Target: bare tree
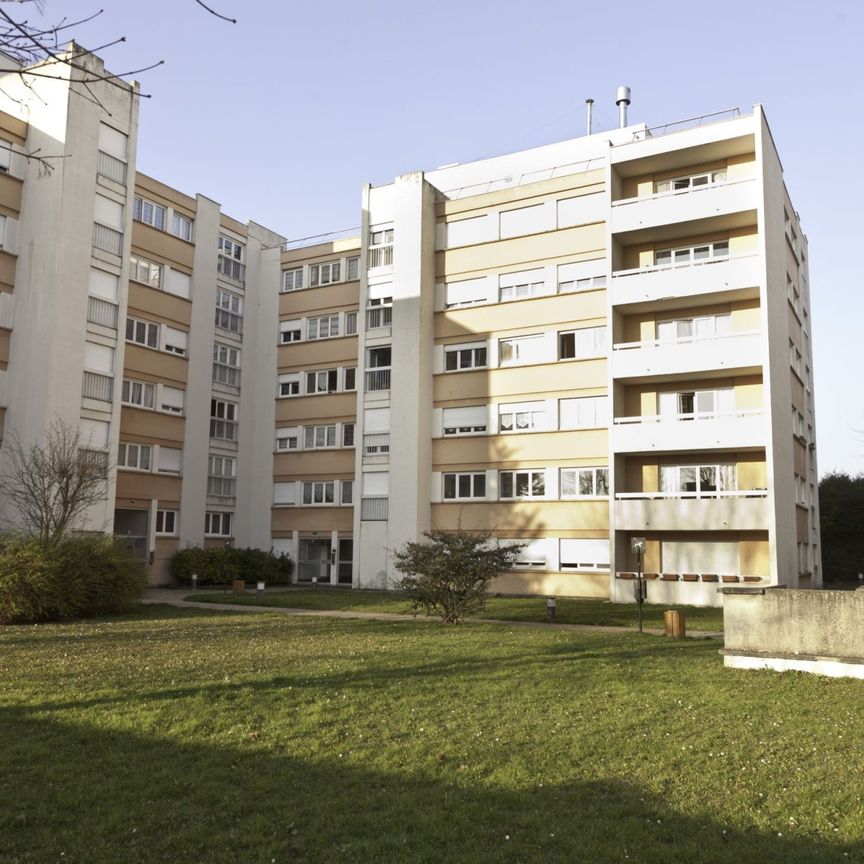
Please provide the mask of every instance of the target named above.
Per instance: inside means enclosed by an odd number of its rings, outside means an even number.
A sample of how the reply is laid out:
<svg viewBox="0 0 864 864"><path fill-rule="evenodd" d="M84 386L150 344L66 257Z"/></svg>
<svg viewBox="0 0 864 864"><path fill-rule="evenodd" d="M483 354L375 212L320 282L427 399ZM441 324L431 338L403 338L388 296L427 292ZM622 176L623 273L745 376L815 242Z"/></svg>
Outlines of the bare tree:
<svg viewBox="0 0 864 864"><path fill-rule="evenodd" d="M90 450L77 428L58 418L49 427L41 442L25 448L16 432L7 446L7 473L0 478L3 492L16 509L24 528L40 537L43 542L50 543L79 526L87 509L104 498L107 493L107 454L101 451Z"/></svg>

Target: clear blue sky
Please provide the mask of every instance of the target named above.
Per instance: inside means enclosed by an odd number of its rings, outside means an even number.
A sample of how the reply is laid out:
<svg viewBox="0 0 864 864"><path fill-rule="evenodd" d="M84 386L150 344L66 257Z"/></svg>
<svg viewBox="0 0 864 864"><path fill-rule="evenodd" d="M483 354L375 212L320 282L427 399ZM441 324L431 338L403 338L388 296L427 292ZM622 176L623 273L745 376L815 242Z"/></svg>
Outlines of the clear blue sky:
<svg viewBox="0 0 864 864"><path fill-rule="evenodd" d="M387 182L399 173L516 150L584 133L584 98L595 98L595 130L616 126L615 89L621 83L633 88L630 121L658 124L735 106L747 111L757 101L764 105L784 166L787 184L809 239L820 474L834 469L864 472L864 421L864 278L850 250L864 251L864 123L862 119L864 4L857 0L730 0L722 5L676 0L585 3L574 0L441 0L437 2L208 0L208 4L239 19L235 26L214 19L191 0L102 3L98 0L46 0L47 18L88 14L107 6L100 18L72 32L89 48L125 34L128 42L103 52L109 68L117 72L165 59L166 65L140 76L143 93L138 168L188 193L200 192L218 200L227 213L244 221L251 218L291 238L358 225L361 184Z"/></svg>

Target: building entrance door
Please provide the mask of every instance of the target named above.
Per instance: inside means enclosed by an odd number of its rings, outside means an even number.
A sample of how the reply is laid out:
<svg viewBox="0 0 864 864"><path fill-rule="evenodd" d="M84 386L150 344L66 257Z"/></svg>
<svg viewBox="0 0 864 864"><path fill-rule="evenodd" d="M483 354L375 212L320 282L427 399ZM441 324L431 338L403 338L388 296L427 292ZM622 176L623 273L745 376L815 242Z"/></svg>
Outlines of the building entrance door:
<svg viewBox="0 0 864 864"><path fill-rule="evenodd" d="M126 543L132 553L146 560L148 549L148 533L149 511L145 510L119 509L115 509L114 535Z"/></svg>
<svg viewBox="0 0 864 864"><path fill-rule="evenodd" d="M298 558L298 582L310 583L316 581L320 584L330 584L330 539L301 539L299 543Z"/></svg>

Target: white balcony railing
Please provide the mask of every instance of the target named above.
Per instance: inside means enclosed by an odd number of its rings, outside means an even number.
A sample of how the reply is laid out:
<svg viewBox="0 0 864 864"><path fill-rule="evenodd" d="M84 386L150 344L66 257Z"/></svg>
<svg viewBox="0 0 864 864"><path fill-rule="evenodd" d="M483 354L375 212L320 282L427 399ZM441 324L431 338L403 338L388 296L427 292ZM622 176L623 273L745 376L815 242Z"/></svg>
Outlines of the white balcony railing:
<svg viewBox="0 0 864 864"><path fill-rule="evenodd" d="M207 487L207 494L211 496L220 497L235 497L236 487L236 478L212 475L208 476Z"/></svg>
<svg viewBox="0 0 864 864"><path fill-rule="evenodd" d="M768 528L769 513L766 490L755 490L690 493L622 493L615 496L614 512L616 529L624 531L670 530L681 531L748 530L764 530Z"/></svg>
<svg viewBox="0 0 864 864"><path fill-rule="evenodd" d="M127 171L127 164L121 160L111 155L100 150L97 154L97 175L101 176L118 183L122 185L126 185Z"/></svg>
<svg viewBox="0 0 864 864"><path fill-rule="evenodd" d="M112 302L91 296L88 300L87 322L110 328L116 330L118 318L118 305Z"/></svg>
<svg viewBox="0 0 864 864"><path fill-rule="evenodd" d="M391 368L381 368L366 371L365 387L366 391L378 391L390 389L391 375Z"/></svg>
<svg viewBox="0 0 864 864"><path fill-rule="evenodd" d="M393 262L393 244L375 247L370 247L368 251L368 269L372 269L387 266L391 266Z"/></svg>
<svg viewBox="0 0 864 864"><path fill-rule="evenodd" d="M691 451L719 448L753 447L764 446L767 436L763 409L756 408L721 412L698 412L661 416L651 415L615 418L613 422L613 440L615 452Z"/></svg>
<svg viewBox="0 0 864 864"><path fill-rule="evenodd" d="M94 248L104 251L117 256L121 256L123 243L123 233L98 223L94 223L92 244Z"/></svg>
<svg viewBox="0 0 864 864"><path fill-rule="evenodd" d="M616 500L665 500L672 499L677 500L700 499L735 498L762 498L767 496L767 489L752 489L748 490L723 490L688 492L677 491L673 492L647 492L615 493Z"/></svg>
<svg viewBox="0 0 864 864"><path fill-rule="evenodd" d="M210 418L210 438L231 441L237 441L237 432L238 422L214 418Z"/></svg>
<svg viewBox="0 0 864 864"><path fill-rule="evenodd" d="M365 497L361 499L361 520L366 521L386 521L388 518L388 511L389 499L386 497Z"/></svg>
<svg viewBox="0 0 864 864"><path fill-rule="evenodd" d="M677 422L712 420L711 421L747 416L762 415L764 409L759 408L755 409L739 409L727 412L708 411L702 412L689 412L665 415L644 415L617 417L613 421L615 425L625 425L638 424L642 425L653 424L673 425Z"/></svg>
<svg viewBox="0 0 864 864"><path fill-rule="evenodd" d="M245 282L245 265L241 262L223 255L219 255L217 262L217 272L222 275L237 282Z"/></svg>
<svg viewBox="0 0 864 864"><path fill-rule="evenodd" d="M113 402L113 385L114 381L113 377L86 371L83 373L82 394L83 397L106 402Z"/></svg>
<svg viewBox="0 0 864 864"><path fill-rule="evenodd" d="M364 455L384 455L389 453L390 449L390 434L389 433L378 433L364 434L363 439L363 449Z"/></svg>
<svg viewBox="0 0 864 864"><path fill-rule="evenodd" d="M366 329L368 330L390 326L392 322L392 306L379 306L366 309Z"/></svg>
<svg viewBox="0 0 864 864"><path fill-rule="evenodd" d="M241 314L235 313L225 309L217 308L215 314L215 326L220 329L239 334L242 333L242 325L243 319Z"/></svg>

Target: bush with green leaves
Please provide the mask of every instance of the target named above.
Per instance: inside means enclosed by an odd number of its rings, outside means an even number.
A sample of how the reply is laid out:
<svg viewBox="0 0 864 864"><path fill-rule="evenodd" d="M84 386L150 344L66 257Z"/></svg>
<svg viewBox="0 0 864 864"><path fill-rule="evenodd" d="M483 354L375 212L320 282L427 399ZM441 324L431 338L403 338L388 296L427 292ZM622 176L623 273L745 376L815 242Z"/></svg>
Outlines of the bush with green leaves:
<svg viewBox="0 0 864 864"><path fill-rule="evenodd" d="M197 574L199 586L226 584L238 578L252 584L259 580L271 585L290 584L293 562L287 555L275 555L268 551L252 548L230 548L216 547L208 548L192 547L177 551L172 560L171 570L174 580L181 584L191 584L193 574Z"/></svg>
<svg viewBox="0 0 864 864"><path fill-rule="evenodd" d="M469 533L460 529L453 531L435 530L424 532L425 542L408 542L394 554L396 567L403 575L399 588L410 602L414 612L439 615L445 623L458 623L465 618L480 613L485 605L490 581L511 566L525 544L511 544L501 545L488 534Z"/></svg>
<svg viewBox="0 0 864 864"><path fill-rule="evenodd" d="M31 623L120 613L128 610L141 596L146 586L146 575L143 562L128 551L123 545L104 535L70 534L47 543L37 536L23 535L6 538L0 550L0 624Z"/></svg>

